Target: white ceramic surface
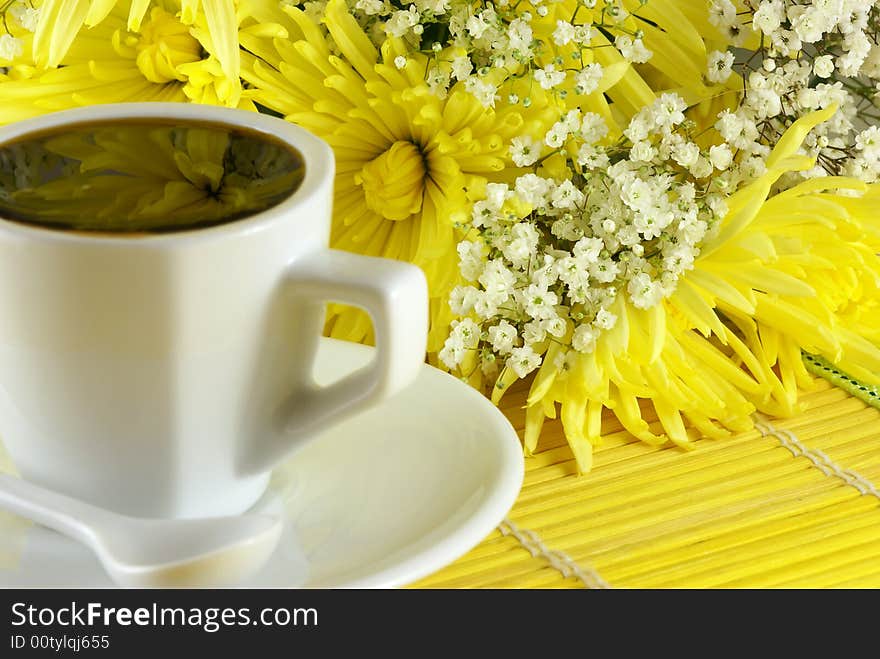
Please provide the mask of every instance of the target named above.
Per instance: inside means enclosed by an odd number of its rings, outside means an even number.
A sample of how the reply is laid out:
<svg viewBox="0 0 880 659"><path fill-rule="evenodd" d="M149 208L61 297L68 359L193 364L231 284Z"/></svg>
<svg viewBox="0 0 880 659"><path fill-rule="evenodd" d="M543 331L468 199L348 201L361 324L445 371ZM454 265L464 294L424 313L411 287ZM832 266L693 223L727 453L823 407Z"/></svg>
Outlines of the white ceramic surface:
<svg viewBox="0 0 880 659"><path fill-rule="evenodd" d="M523 482L522 448L511 424L488 400L453 377L424 365L414 383L392 398L328 430L274 471L268 492L253 510L284 514L287 523L277 550L264 569L241 586L268 587L393 587L409 583L442 568L480 542L500 522L512 506ZM0 587L75 586L110 587L111 583L90 551L60 535L0 514ZM316 377L324 385L368 362L374 349L324 338L316 362Z"/></svg>
<svg viewBox="0 0 880 659"><path fill-rule="evenodd" d="M305 157L305 176L300 188L281 203L246 219L193 231L129 236L50 230L0 220L0 433L21 475L31 482L117 512L142 517L198 517L240 514L264 493L272 467L330 425L387 397L415 379L424 358L427 327L427 290L422 270L405 263L328 250L334 165L330 146L299 127L259 113L175 103L133 103L89 107L50 114L0 127L0 146L38 131L106 120L154 118L229 124L268 134L293 146ZM329 389L316 387L311 369L328 299L365 307L373 318L379 349L375 363Z"/></svg>
<svg viewBox="0 0 880 659"><path fill-rule="evenodd" d="M277 547L284 524L278 515L251 514L197 519L145 519L121 515L45 489L10 474L0 473L0 507L77 540L92 550L116 584L131 587L214 587L237 583L260 571Z"/></svg>

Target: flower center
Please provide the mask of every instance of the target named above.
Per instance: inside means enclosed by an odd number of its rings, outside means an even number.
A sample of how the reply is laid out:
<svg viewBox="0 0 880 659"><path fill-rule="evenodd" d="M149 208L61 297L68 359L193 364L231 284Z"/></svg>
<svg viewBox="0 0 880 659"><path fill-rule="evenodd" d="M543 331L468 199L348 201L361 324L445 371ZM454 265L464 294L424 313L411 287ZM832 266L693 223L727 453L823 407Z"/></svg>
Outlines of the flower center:
<svg viewBox="0 0 880 659"><path fill-rule="evenodd" d="M421 210L424 190L425 163L419 148L410 141L397 141L388 150L365 165L355 180L364 187L367 207L389 220L404 220Z"/></svg>
<svg viewBox="0 0 880 659"><path fill-rule="evenodd" d="M185 77L176 70L179 65L201 60L202 50L200 43L191 35L188 27L180 22L175 16L161 8L152 8L149 20L143 26L136 46L137 52L136 62L139 69L149 82L166 83L175 80L184 81Z"/></svg>

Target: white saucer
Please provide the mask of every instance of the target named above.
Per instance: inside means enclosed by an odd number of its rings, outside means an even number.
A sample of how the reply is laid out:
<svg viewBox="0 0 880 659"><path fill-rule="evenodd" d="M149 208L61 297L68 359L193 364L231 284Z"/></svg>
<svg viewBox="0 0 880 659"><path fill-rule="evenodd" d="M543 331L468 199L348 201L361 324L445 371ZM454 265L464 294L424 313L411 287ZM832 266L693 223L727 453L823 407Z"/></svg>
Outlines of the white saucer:
<svg viewBox="0 0 880 659"><path fill-rule="evenodd" d="M269 491L257 507L284 511L287 522L280 546L264 569L242 587L395 587L415 581L447 565L476 545L502 520L515 501L523 480L522 451L515 431L503 415L480 394L442 371L426 366L415 383L405 391L380 406L335 427L275 471ZM77 543L42 527L27 525L0 510L0 587L101 587L113 585L89 551ZM325 338L319 354L315 373L322 384L333 380L370 361L373 349ZM4 456L0 455L0 469L4 468Z"/></svg>

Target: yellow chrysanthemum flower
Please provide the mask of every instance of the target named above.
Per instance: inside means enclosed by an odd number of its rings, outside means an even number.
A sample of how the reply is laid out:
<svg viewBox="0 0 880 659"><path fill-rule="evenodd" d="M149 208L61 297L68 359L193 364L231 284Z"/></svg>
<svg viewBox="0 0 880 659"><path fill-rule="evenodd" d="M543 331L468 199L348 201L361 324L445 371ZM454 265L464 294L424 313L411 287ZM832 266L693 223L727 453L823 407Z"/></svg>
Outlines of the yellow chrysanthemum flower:
<svg viewBox="0 0 880 659"><path fill-rule="evenodd" d="M41 68L53 68L62 64L83 25L93 28L113 14L116 7L122 5L127 16L126 23L127 31L139 33L145 20L151 21L151 7L156 4L151 0L46 0L39 5L40 16L33 42L34 62ZM177 7L180 22L186 26L198 24L203 19L212 41L211 51L220 63L220 67L229 84L237 85L239 78L239 50L236 36L237 28L235 0L180 0Z"/></svg>
<svg viewBox="0 0 880 659"><path fill-rule="evenodd" d="M534 450L545 417L555 418L560 403L561 421L582 473L591 469L593 445L601 441L603 408L610 408L628 431L645 442L660 444L669 440L685 448L691 440L687 426L710 438L749 428L754 410L785 416L797 411L797 389L811 384L800 351L822 355L865 382L880 383L880 219L880 188L851 179L830 177L810 180L768 198L772 186L785 172L810 168L814 161L796 153L808 131L835 112L833 108L800 119L783 136L767 161L768 172L729 198L729 211L716 236L704 245L693 269L682 277L673 296L646 310L636 309L625 295L618 296L612 309L619 321L598 343L595 352L578 355L572 364L560 366L555 356L566 347L561 343L551 344L529 391L526 428L526 450ZM502 371L492 396L496 403L516 377L509 369ZM659 419L659 427L650 427L641 414L643 405L652 405ZM841 195L840 190L857 191L857 196Z"/></svg>
<svg viewBox="0 0 880 659"><path fill-rule="evenodd" d="M455 221L467 219L466 190L504 173L510 138L528 129L527 122L540 119L537 102L530 111L501 102L495 109L484 107L458 84L444 99L432 93L424 79L426 58L410 54L406 67L398 70L393 61L406 53L403 43L389 38L379 53L340 0L331 0L326 7L325 23L330 39L301 10L286 5L283 9L296 24L300 39L249 42L243 60L243 78L255 88L254 100L322 137L333 147L336 158L335 219L332 242L336 248L414 262L424 270L430 283L435 318L449 313L445 298L457 275ZM360 340L369 337L370 327L365 314L337 306L331 313L331 335ZM434 323L433 347L441 343L447 323Z"/></svg>
<svg viewBox="0 0 880 659"><path fill-rule="evenodd" d="M9 71L0 89L4 102L0 109L0 123L7 123L52 111L93 104L134 101L186 101L256 109L242 92L238 77L233 83L227 78L216 55L215 43L233 43L238 50L240 37L253 34L286 37L283 27L262 20L261 7L271 4L271 0L248 0L239 4L238 35L231 38L213 33L206 15L197 12L192 25L185 25L180 18L181 4L178 0L151 0L144 18L136 31L128 28L128 16L135 2L124 0L114 5L100 23L84 32L70 44L56 69L43 69L37 60L36 35L19 31L16 36L23 42L22 54L9 63Z"/></svg>

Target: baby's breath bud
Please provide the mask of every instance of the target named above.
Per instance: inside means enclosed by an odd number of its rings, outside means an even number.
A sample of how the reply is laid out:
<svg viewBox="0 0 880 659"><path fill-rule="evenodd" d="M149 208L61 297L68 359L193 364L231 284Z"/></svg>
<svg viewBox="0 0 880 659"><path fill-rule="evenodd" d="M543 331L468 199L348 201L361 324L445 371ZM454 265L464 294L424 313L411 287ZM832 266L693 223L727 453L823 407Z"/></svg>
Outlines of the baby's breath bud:
<svg viewBox="0 0 880 659"><path fill-rule="evenodd" d="M530 107L532 103L532 101L530 97L525 97L523 100L523 106L526 108Z"/></svg>
<svg viewBox="0 0 880 659"><path fill-rule="evenodd" d="M442 46L440 42L435 42L432 46L432 50L435 52L439 52L442 50Z"/></svg>
<svg viewBox="0 0 880 659"><path fill-rule="evenodd" d="M396 69L402 69L406 67L407 61L406 57L400 55L394 58L394 62Z"/></svg>

